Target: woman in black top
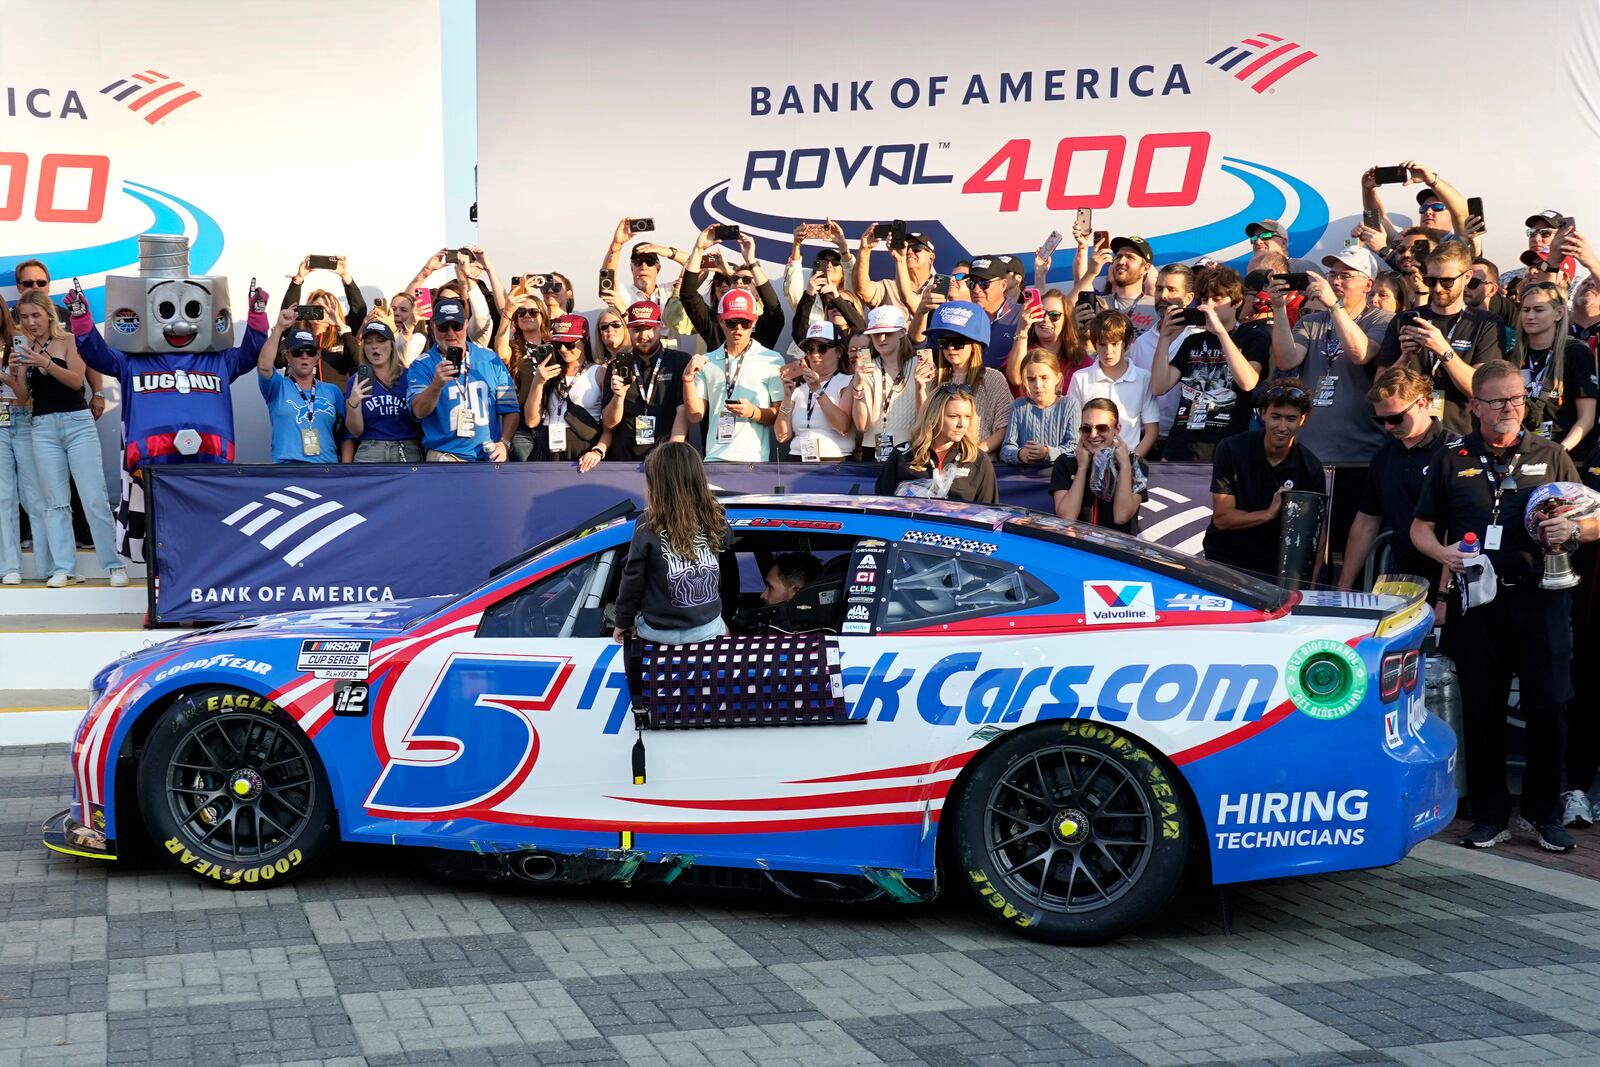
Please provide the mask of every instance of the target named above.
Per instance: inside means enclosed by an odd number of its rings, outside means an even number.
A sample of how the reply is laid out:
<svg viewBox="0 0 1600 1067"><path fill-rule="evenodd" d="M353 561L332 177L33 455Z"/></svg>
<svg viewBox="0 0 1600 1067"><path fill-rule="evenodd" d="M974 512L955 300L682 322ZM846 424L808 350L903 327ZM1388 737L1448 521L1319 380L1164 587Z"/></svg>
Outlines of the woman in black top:
<svg viewBox="0 0 1600 1067"><path fill-rule="evenodd" d="M1524 426L1560 444L1580 465L1585 463L1594 446L1597 402L1594 355L1585 343L1568 337L1565 302L1556 286L1543 282L1525 285L1520 295L1519 323L1509 361L1520 367L1528 396L1525 406ZM1563 338L1559 371L1555 339Z"/></svg>
<svg viewBox="0 0 1600 1067"><path fill-rule="evenodd" d="M12 359L28 366L28 385L33 407L33 450L46 510L46 530L34 532L35 538L46 537L53 571L46 584L56 589L71 581L76 549L71 512L71 487L75 485L83 505L100 565L109 573L112 585L127 585L126 566L118 555L98 435L83 392L85 365L43 290L31 290L18 301L15 318L25 345Z"/></svg>
<svg viewBox="0 0 1600 1067"><path fill-rule="evenodd" d="M1078 453L1063 454L1055 461L1050 487L1056 516L1133 534L1140 504L1145 497L1148 473L1143 460L1131 455L1121 434L1119 413L1115 401L1102 397L1087 400L1080 413Z"/></svg>
<svg viewBox="0 0 1600 1067"><path fill-rule="evenodd" d="M307 297L302 296L304 279L311 270L308 255L302 262L285 291L280 307L286 309L305 303L318 305L324 308L323 320L307 323L317 334L325 366L319 376L331 380L342 389L345 385L345 379L359 363L359 344L347 324L351 322L361 323L365 321L368 309L363 294L349 273L345 257L337 256L337 270L349 311L343 311L334 295L324 290L316 290ZM327 369L334 371L334 375L327 374Z"/></svg>
<svg viewBox="0 0 1600 1067"><path fill-rule="evenodd" d="M727 521L723 508L711 492L699 454L685 442L667 442L656 446L644 462L646 511L638 518L622 575L616 604L614 638L621 643L630 630L643 640L679 645L709 640L727 634L720 601L721 570L718 557L727 539Z"/></svg>
<svg viewBox="0 0 1600 1067"><path fill-rule="evenodd" d="M973 390L965 384L947 383L934 390L920 412L910 441L895 448L883 465L876 486L876 494L940 498L988 504L999 503L993 463L980 444Z"/></svg>

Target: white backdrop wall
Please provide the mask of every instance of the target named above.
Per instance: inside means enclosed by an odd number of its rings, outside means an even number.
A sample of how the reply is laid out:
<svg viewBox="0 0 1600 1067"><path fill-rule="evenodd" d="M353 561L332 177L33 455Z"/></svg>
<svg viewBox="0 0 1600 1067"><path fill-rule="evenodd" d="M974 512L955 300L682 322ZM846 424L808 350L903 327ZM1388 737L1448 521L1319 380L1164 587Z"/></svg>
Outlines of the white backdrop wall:
<svg viewBox="0 0 1600 1067"><path fill-rule="evenodd" d="M1489 255L1509 270L1524 247L1523 219L1554 206L1600 237L1600 3L1524 5L1467 0L1440 7L1359 0L1329 7L1200 0L1099 6L1023 0L980 12L957 0L861 4L848 0L756 0L732 9L714 0L573 5L517 0L479 0L479 195L482 242L507 273L555 269L570 273L585 304L595 304L596 270L618 216L654 216L662 243L684 245L712 218L762 234L761 258L781 261L794 223L827 215L860 223L899 217L939 235L939 266L947 269L961 251L1027 253L1053 228L1068 234L1076 207L1093 206L1098 228L1149 238L1161 260L1243 256L1245 222L1275 216L1289 225L1295 255L1337 250L1360 214L1358 176L1368 166L1416 158L1486 204ZM1414 217L1416 189L1383 189L1393 218ZM982 189L1002 185L1013 162L1014 197Z"/></svg>

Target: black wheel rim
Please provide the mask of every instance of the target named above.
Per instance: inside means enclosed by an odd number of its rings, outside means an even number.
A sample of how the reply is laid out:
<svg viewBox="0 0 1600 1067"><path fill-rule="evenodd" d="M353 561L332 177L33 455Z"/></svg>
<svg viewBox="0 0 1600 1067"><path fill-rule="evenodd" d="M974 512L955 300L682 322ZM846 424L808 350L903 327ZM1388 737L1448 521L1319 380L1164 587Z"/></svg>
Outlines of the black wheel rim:
<svg viewBox="0 0 1600 1067"><path fill-rule="evenodd" d="M309 821L317 799L315 776L303 736L259 715L221 715L196 723L179 739L167 768L166 790L169 809L180 828L193 844L233 860L258 860L297 839Z"/></svg>
<svg viewBox="0 0 1600 1067"><path fill-rule="evenodd" d="M1059 745L1040 749L1007 769L989 792L984 817L985 846L996 872L1015 894L1042 908L1070 914L1091 911L1110 905L1133 888L1147 866L1155 844L1156 824L1148 796L1122 762L1091 749Z"/></svg>

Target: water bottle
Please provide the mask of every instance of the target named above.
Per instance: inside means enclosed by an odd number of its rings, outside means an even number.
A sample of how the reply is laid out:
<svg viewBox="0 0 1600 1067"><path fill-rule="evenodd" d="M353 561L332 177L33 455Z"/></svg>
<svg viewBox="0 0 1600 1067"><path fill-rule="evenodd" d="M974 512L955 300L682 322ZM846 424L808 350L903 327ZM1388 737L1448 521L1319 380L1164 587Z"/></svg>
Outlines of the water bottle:
<svg viewBox="0 0 1600 1067"><path fill-rule="evenodd" d="M1466 555L1475 555L1481 551L1481 545L1475 532L1468 531L1463 537L1458 544L1458 550Z"/></svg>
<svg viewBox="0 0 1600 1067"><path fill-rule="evenodd" d="M1458 580L1461 609L1464 612L1474 605L1486 602L1490 597L1478 588L1487 576L1484 567L1486 560L1481 551L1481 544L1476 534L1469 530L1458 543L1457 549L1465 556L1464 568Z"/></svg>

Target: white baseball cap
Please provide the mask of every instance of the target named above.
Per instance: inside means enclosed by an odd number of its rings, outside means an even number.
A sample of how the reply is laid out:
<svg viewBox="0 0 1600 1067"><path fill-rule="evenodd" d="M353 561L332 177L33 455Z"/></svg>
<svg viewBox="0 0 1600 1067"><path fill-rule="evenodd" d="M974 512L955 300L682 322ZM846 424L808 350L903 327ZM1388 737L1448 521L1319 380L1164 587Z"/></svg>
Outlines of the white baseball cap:
<svg viewBox="0 0 1600 1067"><path fill-rule="evenodd" d="M1364 274L1369 278L1375 278L1382 271L1379 262L1374 254L1366 248L1358 244L1344 247L1339 253L1325 256L1321 260L1323 267L1330 268L1340 265L1345 266Z"/></svg>
<svg viewBox="0 0 1600 1067"><path fill-rule="evenodd" d="M827 342L837 342L839 339L837 330L831 321L824 320L810 323L807 329L806 334L802 342L802 346L807 342L819 340Z"/></svg>
<svg viewBox="0 0 1600 1067"><path fill-rule="evenodd" d="M884 304L870 310L867 317L866 334L889 333L907 328L907 319L903 309L893 304Z"/></svg>

